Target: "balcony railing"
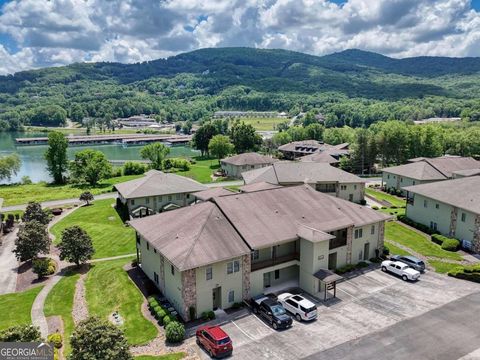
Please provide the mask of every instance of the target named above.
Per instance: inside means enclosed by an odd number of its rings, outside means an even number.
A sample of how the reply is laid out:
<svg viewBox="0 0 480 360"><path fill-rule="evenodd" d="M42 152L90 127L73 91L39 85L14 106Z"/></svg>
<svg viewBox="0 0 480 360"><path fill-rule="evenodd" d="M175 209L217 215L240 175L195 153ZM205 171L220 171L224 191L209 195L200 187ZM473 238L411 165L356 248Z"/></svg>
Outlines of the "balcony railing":
<svg viewBox="0 0 480 360"><path fill-rule="evenodd" d="M288 254L283 256L277 256L273 258L265 260L257 261L254 260L251 264L251 271L254 271L269 267L294 260L300 260L300 254L295 252L295 253Z"/></svg>

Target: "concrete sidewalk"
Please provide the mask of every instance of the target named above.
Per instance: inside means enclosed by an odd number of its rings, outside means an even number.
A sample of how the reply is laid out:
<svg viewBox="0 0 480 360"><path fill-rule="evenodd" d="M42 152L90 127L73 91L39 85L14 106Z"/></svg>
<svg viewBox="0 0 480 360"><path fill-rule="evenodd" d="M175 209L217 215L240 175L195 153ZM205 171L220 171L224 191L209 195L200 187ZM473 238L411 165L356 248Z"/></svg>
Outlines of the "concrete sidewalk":
<svg viewBox="0 0 480 360"><path fill-rule="evenodd" d="M16 289L17 273L17 269L19 265L14 253L12 252L15 247L15 241L18 229L15 230L3 236L0 247L0 294L13 293Z"/></svg>

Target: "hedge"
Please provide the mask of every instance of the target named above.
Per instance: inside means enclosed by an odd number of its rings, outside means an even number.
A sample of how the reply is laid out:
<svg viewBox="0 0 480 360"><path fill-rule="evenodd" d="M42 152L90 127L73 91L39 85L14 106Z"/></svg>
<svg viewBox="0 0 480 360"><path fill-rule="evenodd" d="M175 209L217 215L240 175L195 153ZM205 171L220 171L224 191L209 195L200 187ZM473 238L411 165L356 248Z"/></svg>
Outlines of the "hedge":
<svg viewBox="0 0 480 360"><path fill-rule="evenodd" d="M480 283L480 264L476 264L478 265L464 266L460 266L451 270L447 273L448 275L449 276L454 277L460 279L468 280L474 282Z"/></svg>
<svg viewBox="0 0 480 360"><path fill-rule="evenodd" d="M432 241L442 247L442 249L449 251L456 251L459 249L460 245L460 241L456 239L447 237L439 234L433 234L431 237Z"/></svg>
<svg viewBox="0 0 480 360"><path fill-rule="evenodd" d="M435 234L439 233L438 232L433 230L429 227L425 225L416 222L412 220L404 215L398 215L397 218L400 221L421 231L430 235Z"/></svg>
<svg viewBox="0 0 480 360"><path fill-rule="evenodd" d="M174 321L169 323L166 327L165 332L166 340L171 343L177 343L183 341L185 336L185 329L183 325L176 321Z"/></svg>
<svg viewBox="0 0 480 360"><path fill-rule="evenodd" d="M55 348L59 349L60 348L62 347L62 335L59 333L51 333L53 334L48 335L47 340L48 342L53 344Z"/></svg>

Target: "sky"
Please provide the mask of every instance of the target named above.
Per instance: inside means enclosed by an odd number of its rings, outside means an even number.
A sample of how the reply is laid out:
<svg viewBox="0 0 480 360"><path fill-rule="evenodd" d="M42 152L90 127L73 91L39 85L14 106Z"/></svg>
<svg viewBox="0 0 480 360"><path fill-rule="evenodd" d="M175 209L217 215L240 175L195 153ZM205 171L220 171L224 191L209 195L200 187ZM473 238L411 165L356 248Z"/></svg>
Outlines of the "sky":
<svg viewBox="0 0 480 360"><path fill-rule="evenodd" d="M263 48L280 48L321 55L353 48L377 52L391 57L430 56L480 56L480 0L213 0L0 0L0 74L10 74L18 71L49 66L56 66L85 61L114 61L128 63L151 60L207 47L245 46Z"/></svg>

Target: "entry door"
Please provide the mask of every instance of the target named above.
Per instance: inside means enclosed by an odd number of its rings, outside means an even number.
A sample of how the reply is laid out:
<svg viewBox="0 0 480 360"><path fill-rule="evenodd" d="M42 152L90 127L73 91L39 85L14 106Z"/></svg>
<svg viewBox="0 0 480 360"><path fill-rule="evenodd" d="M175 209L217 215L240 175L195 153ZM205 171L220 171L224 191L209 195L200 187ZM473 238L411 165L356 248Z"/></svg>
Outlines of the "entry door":
<svg viewBox="0 0 480 360"><path fill-rule="evenodd" d="M329 254L328 265L328 269L331 270L335 270L337 266L337 254L336 252L334 253Z"/></svg>
<svg viewBox="0 0 480 360"><path fill-rule="evenodd" d="M213 309L215 310L219 308L221 308L221 287L217 287L217 288L212 289L212 299Z"/></svg>
<svg viewBox="0 0 480 360"><path fill-rule="evenodd" d="M369 249L370 245L369 243L365 243L364 245L364 249L363 260L369 260Z"/></svg>
<svg viewBox="0 0 480 360"><path fill-rule="evenodd" d="M271 272L265 272L263 276L264 288L267 288L271 286Z"/></svg>

